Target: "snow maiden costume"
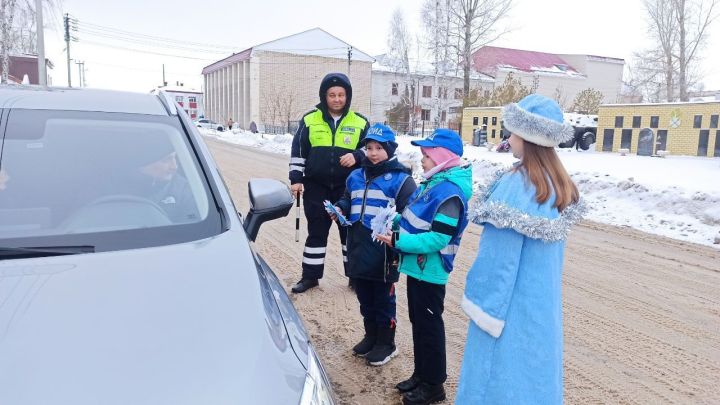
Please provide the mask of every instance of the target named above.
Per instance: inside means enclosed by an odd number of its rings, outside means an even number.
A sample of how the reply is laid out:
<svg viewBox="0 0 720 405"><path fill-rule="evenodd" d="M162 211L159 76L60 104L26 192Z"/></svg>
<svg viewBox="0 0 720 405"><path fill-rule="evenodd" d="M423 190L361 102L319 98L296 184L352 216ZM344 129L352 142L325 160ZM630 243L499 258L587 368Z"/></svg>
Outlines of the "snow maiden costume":
<svg viewBox="0 0 720 405"><path fill-rule="evenodd" d="M523 170L517 166L499 175L470 214L472 221L484 227L477 257L467 276L462 308L471 319L462 365L456 404L560 404L563 399L563 349L561 279L565 241L569 228L582 217L582 203L569 204L561 213L554 205L555 193L544 203L537 203L536 189ZM547 147L556 146L573 134L572 127L563 123L563 113L554 101L538 95L530 95L519 102L505 107L502 112L505 128L528 142Z"/></svg>

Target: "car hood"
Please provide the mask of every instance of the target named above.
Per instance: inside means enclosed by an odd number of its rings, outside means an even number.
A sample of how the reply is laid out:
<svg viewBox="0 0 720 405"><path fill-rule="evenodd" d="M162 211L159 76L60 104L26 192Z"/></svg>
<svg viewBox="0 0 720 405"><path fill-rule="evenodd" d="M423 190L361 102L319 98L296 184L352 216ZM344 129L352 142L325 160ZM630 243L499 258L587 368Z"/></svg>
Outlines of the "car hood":
<svg viewBox="0 0 720 405"><path fill-rule="evenodd" d="M198 242L154 248L0 262L0 403L15 404L67 403L78 404L200 404L245 403L251 397L255 403L297 403L304 384L305 370L293 351L275 302L269 299L259 280L257 267L245 237L237 231L229 231L216 237Z"/></svg>

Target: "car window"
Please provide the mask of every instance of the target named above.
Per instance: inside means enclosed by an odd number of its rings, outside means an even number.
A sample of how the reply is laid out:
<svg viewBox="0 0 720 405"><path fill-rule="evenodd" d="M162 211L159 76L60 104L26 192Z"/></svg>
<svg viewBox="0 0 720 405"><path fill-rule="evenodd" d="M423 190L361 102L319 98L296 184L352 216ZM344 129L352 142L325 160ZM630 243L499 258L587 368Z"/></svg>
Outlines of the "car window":
<svg viewBox="0 0 720 405"><path fill-rule="evenodd" d="M3 239L51 239L56 243L64 237L81 240L83 235L92 235L91 246L103 241L104 250L141 246L152 246L207 237L219 222L216 204L177 117L158 117L145 115L25 110L12 110L9 116L0 163L3 181L0 191L0 247ZM152 239L150 230L181 228L175 236ZM121 233L127 237L127 232L138 232L137 243L114 243Z"/></svg>

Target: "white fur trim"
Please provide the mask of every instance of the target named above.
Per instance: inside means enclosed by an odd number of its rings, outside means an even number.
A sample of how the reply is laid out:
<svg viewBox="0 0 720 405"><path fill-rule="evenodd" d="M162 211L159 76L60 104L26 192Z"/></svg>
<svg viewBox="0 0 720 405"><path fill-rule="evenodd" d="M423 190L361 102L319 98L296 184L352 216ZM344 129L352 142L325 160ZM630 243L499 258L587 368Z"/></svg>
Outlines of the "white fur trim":
<svg viewBox="0 0 720 405"><path fill-rule="evenodd" d="M505 106L502 111L502 116L503 124L506 129L527 141L542 146L549 147L553 147L571 139L575 136L573 127L567 124L554 121L533 113L526 111L519 107L516 103L512 103Z"/></svg>
<svg viewBox="0 0 720 405"><path fill-rule="evenodd" d="M479 306L475 304L464 295L461 306L464 311L477 326L495 338L499 338L503 330L505 322L502 320L497 319L484 312Z"/></svg>

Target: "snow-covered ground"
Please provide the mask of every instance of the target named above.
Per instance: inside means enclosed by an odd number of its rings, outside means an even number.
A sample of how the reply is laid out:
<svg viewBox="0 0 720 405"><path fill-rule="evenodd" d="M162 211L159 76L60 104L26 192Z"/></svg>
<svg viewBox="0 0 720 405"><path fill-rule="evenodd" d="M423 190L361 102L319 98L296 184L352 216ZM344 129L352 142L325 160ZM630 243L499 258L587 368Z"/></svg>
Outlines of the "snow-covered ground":
<svg viewBox="0 0 720 405"><path fill-rule="evenodd" d="M711 158L668 156L664 158L640 157L634 155L622 156L612 153L558 149L559 156L578 186L582 196L589 206L588 219L620 226L626 226L676 239L719 247L714 241L720 241L720 158ZM263 150L286 155L290 154L292 135L279 135L257 134L238 130L222 132L202 129L203 134L231 143L259 148ZM475 147L466 145L464 157L473 163L475 181L486 184L497 170L510 166L515 160L511 153L495 153L484 147ZM398 136L398 155L401 160L414 163L415 169L419 169L420 149L409 144L413 137Z"/></svg>

